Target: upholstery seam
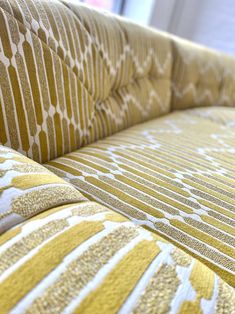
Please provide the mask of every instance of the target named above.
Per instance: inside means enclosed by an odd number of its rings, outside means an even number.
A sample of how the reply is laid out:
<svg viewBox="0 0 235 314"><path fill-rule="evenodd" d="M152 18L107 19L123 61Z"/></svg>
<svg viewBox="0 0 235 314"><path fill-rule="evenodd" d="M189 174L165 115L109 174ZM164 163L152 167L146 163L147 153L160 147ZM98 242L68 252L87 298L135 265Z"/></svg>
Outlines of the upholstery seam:
<svg viewBox="0 0 235 314"><path fill-rule="evenodd" d="M72 72L75 77L77 77L78 81L79 81L90 96L94 101L93 96L89 91L82 81L79 77L67 63L56 53L56 51L49 46L48 45L43 39L38 36L34 31L29 28L15 17L15 16L11 14L7 11L1 7L0 6L0 11L1 9L4 13L5 14L10 16L20 25L24 26L25 28L26 29L42 43L42 45L45 45L52 53L52 55L58 57L65 66Z"/></svg>
<svg viewBox="0 0 235 314"><path fill-rule="evenodd" d="M125 87L133 82L135 82L145 78L162 79L162 78L162 77L158 77L154 75L149 75L149 73L146 74L142 76L133 78L133 79L125 84L121 85L116 89L110 90L110 93L115 92L116 92L121 88ZM63 0L59 0L60 3L73 13L79 22L83 25L82 22L75 12L72 9L69 5L69 3L65 4ZM93 43L96 47L98 52L102 59L103 61L103 58L100 53L96 43L94 41ZM118 19L118 24L120 28L120 29L123 33L123 30L119 20ZM91 35L85 27L84 25L84 28L91 38ZM167 79L171 80L171 78L165 77L163 77L163 79ZM104 102L108 97L100 101ZM129 43L128 44L129 46Z"/></svg>
<svg viewBox="0 0 235 314"><path fill-rule="evenodd" d="M102 56L100 53L100 52L95 42L93 42L91 34L89 33L85 26L77 15L72 9L69 5L69 3L67 4L64 3L63 0L58 0L60 4L63 4L61 5L69 11L69 12L73 14L73 15L79 23L80 24L84 27L83 28L89 36L89 37L91 41L94 45L95 46L97 51L100 56L102 61L104 61L103 57ZM109 72L107 66L104 62L106 71L107 71L108 74Z"/></svg>
<svg viewBox="0 0 235 314"><path fill-rule="evenodd" d="M23 23L13 15L6 10L4 8L0 7L0 10L2 10L4 14L9 16L13 18L19 25L21 25L33 35L44 45L50 50L53 54L54 55L59 58L66 67L77 77L79 81L82 85L84 88L88 93L94 101L93 96L89 91L82 81L79 77L67 63L58 55L56 51L49 46L43 39L26 25Z"/></svg>
<svg viewBox="0 0 235 314"><path fill-rule="evenodd" d="M59 58L64 65L69 69L82 85L84 88L88 93L95 103L96 102L103 102L107 100L108 98L113 96L113 94L126 87L131 84L138 82L144 79L148 79L152 80L153 79L158 81L159 80L163 80L170 81L170 77L157 77L153 75L146 75L134 78L135 79L131 80L125 84L119 86L119 88L110 91L109 95L105 98L98 101L94 100L92 95L86 87L79 77L65 61L57 54L55 50L51 48L48 44L33 31L20 21L13 15L1 7L0 6L0 10L1 10L6 13L5 14L10 16L15 19L17 23L23 26L44 45L51 51L54 56Z"/></svg>
<svg viewBox="0 0 235 314"><path fill-rule="evenodd" d="M106 101L112 94L113 93L118 92L119 89L124 88L130 84L137 82L140 80L147 78L159 80L168 80L170 81L171 79L167 77L155 77L157 76L147 74L139 77L137 77L130 81L125 84L121 85L116 89L112 90L110 90L108 97L98 100L95 101L92 94L90 92L79 77L67 63L58 55L56 51L49 46L42 38L25 24L23 23L12 14L5 9L1 7L0 6L0 10L1 10L7 15L13 18L18 24L23 26L26 29L33 35L43 44L52 52L54 56L58 57L69 70L74 74L95 103L100 102ZM81 23L80 19L77 16L72 10L72 9L65 4L60 0L59 0L61 4L73 13L80 23ZM89 32L85 29L86 31L89 35L90 36ZM95 42L94 45L96 45Z"/></svg>

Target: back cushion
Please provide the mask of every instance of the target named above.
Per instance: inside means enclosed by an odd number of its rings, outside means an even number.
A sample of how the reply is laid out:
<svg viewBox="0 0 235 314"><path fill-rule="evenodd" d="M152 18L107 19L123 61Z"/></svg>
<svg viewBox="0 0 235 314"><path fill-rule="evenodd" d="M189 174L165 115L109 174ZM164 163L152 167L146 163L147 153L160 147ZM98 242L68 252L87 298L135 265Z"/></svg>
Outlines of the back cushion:
<svg viewBox="0 0 235 314"><path fill-rule="evenodd" d="M235 61L234 57L224 54L179 38L172 37L172 49L174 61L172 73L172 110L206 106L213 106L217 105L222 106L235 106L235 79L234 75L235 71Z"/></svg>
<svg viewBox="0 0 235 314"><path fill-rule="evenodd" d="M109 15L100 13L80 5L74 5L55 0L51 1L41 0L0 0L0 143L13 148L40 162L45 162L72 151L82 146L140 122L159 116L170 111L170 81L172 65L171 46L170 40L164 35Z"/></svg>

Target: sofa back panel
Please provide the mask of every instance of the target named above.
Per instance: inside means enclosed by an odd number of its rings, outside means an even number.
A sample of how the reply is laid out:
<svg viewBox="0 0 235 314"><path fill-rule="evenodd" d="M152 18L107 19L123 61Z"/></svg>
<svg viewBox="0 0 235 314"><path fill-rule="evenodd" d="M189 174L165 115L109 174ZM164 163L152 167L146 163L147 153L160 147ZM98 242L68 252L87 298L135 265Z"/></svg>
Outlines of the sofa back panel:
<svg viewBox="0 0 235 314"><path fill-rule="evenodd" d="M217 105L222 106L235 106L235 80L234 76L235 70L235 66L234 57L226 55L222 53L211 50L205 47L194 44L179 38L172 37L173 68L172 73L172 110L204 106L213 106Z"/></svg>
<svg viewBox="0 0 235 314"><path fill-rule="evenodd" d="M163 33L141 26L119 17L108 14L102 14L85 6L79 6L71 3L69 5L67 1L63 1L74 13L85 27L103 60L110 76L111 90L115 90L124 85L128 84L133 80L148 76L159 78L166 78L171 79L172 60L171 51L171 45L169 36Z"/></svg>
<svg viewBox="0 0 235 314"><path fill-rule="evenodd" d="M83 6L54 1L18 0L0 0L0 140L1 144L11 147L40 162L45 162L72 151L88 143L140 122L153 118L170 111L170 83L172 66L171 45L169 38L165 35L139 26L107 14L103 14Z"/></svg>

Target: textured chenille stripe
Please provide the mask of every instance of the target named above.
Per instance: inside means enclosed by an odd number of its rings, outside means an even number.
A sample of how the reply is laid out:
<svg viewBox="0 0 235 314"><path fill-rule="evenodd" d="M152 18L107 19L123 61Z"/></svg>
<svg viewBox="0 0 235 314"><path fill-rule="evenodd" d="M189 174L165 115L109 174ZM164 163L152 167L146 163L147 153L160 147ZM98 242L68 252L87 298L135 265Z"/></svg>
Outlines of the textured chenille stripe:
<svg viewBox="0 0 235 314"><path fill-rule="evenodd" d="M232 313L235 309L235 297L233 289L211 270L198 261L155 234L135 225L124 217L107 208L92 202L84 202L79 204L56 207L40 214L19 225L0 236L1 245L0 250L0 293L1 297L0 308L1 314L8 313L59 313L63 312L72 313L151 313L167 313L171 311L178 313L212 313Z"/></svg>
<svg viewBox="0 0 235 314"><path fill-rule="evenodd" d="M170 76L172 64L172 58L169 39L165 36L129 23L122 22L117 19L80 6L68 6L68 1L64 5L61 1L7 0L0 0L0 84L2 92L0 94L0 143L13 148L40 162L44 162L74 150L83 145L137 123L170 112Z"/></svg>
<svg viewBox="0 0 235 314"><path fill-rule="evenodd" d="M232 285L235 285L235 167L234 163L235 153L234 147L235 129L226 125L225 116L219 120L220 114L224 109L219 108L210 112L214 114L209 116L210 110L189 110L185 113L173 113L169 116L139 125L48 163L46 167L72 184L81 192L88 197L124 214L132 220L149 228L160 234L205 263ZM235 111L230 111L230 119L235 119Z"/></svg>
<svg viewBox="0 0 235 314"><path fill-rule="evenodd" d="M40 165L12 149L0 145L0 234L15 225L41 212L60 205L73 203L86 200L87 199L72 186L57 176L41 165ZM10 262L14 260L14 253L12 253L12 257L7 261ZM3 270L2 265L0 265L0 272ZM24 250L23 248L22 253L23 255Z"/></svg>
<svg viewBox="0 0 235 314"><path fill-rule="evenodd" d="M192 107L218 105L235 106L234 79L235 63L234 58L210 50L152 29L145 28L107 13L105 14L73 2L54 0L47 1L25 0L0 0L0 88L0 143L13 148L40 162L45 162L124 129L135 124L158 117L173 110Z"/></svg>

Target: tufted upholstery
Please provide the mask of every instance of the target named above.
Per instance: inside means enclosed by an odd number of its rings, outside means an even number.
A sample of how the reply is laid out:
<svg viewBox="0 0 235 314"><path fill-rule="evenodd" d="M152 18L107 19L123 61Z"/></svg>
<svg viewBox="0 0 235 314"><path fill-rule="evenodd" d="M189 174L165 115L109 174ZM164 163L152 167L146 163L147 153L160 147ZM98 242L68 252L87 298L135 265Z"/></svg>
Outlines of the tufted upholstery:
<svg viewBox="0 0 235 314"><path fill-rule="evenodd" d="M133 24L104 15L85 7L67 6L58 1L25 1L13 1L0 1L0 13L2 29L4 34L1 38L1 54L0 58L2 91L0 100L1 106L0 117L2 133L0 139L2 143L15 149L40 162L44 162L69 152L81 146L135 124L170 111L170 80L172 64L170 41L168 37L162 34L142 28ZM15 112L14 105L16 101L20 104Z"/></svg>
<svg viewBox="0 0 235 314"><path fill-rule="evenodd" d="M232 75L235 63L232 58L188 43L160 32L141 27L119 18L114 18L110 15L100 13L89 8L58 1L34 1L0 0L0 19L2 30L0 57L1 83L0 106L0 140L2 144L12 147L39 162L45 162L99 139L141 122L166 114L171 110L197 106L205 106L217 104L234 105L234 79ZM15 111L15 102L19 103Z"/></svg>
<svg viewBox="0 0 235 314"><path fill-rule="evenodd" d="M122 18L69 1L55 0L0 0L0 313L90 313L94 314L133 313L213 313L226 314L235 313L235 178L234 174L235 142L235 58L149 28L139 26Z"/></svg>
<svg viewBox="0 0 235 314"><path fill-rule="evenodd" d="M235 67L234 58L195 44L186 41L178 38L173 38L172 47L174 58L172 76L172 108L173 110L190 108L195 107L220 105L229 106L235 106L235 80L234 75Z"/></svg>

